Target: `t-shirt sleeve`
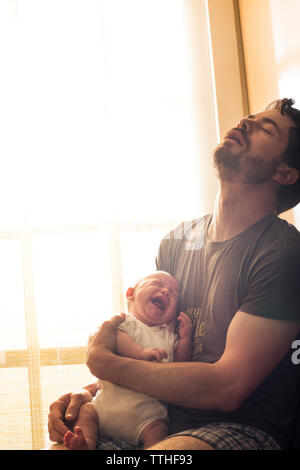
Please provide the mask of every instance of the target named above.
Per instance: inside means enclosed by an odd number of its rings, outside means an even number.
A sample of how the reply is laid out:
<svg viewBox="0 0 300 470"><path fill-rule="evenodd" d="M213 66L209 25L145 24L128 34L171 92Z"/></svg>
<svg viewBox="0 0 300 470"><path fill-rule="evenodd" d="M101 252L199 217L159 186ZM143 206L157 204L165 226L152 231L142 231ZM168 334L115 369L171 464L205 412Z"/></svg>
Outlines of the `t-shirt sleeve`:
<svg viewBox="0 0 300 470"><path fill-rule="evenodd" d="M240 308L241 311L256 315L275 319L295 321L300 321L300 241L291 239L279 247L266 249L255 259L250 269L248 283L247 294Z"/></svg>
<svg viewBox="0 0 300 470"><path fill-rule="evenodd" d="M159 249L156 258L156 266L157 270L165 271L173 275L175 269L175 265L177 257L177 252L180 245L181 240L182 236L182 223L164 236L160 243Z"/></svg>
<svg viewBox="0 0 300 470"><path fill-rule="evenodd" d="M200 219L184 222L178 225L168 233L164 237L161 241L156 259L156 267L158 270L162 270L174 275L180 254L182 253L182 241L186 247L192 244L194 247L197 242L191 241L190 236L191 234L198 237L199 233L203 234L203 229L206 218L202 216Z"/></svg>
<svg viewBox="0 0 300 470"><path fill-rule="evenodd" d="M160 243L159 249L155 260L157 270L163 271L170 272L170 244L169 235L168 235L162 239Z"/></svg>

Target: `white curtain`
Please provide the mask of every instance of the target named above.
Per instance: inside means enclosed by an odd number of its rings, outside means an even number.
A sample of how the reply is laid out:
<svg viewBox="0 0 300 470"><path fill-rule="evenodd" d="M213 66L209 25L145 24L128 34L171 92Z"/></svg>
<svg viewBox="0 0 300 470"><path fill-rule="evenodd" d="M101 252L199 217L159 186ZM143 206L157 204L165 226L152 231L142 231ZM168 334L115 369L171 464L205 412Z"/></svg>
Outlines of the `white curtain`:
<svg viewBox="0 0 300 470"><path fill-rule="evenodd" d="M155 270L154 260L161 237L175 224L201 215L211 209L216 189L216 183L211 165L211 152L216 143L213 90L210 72L209 39L205 0L1 0L0 5L0 279L0 309L2 322L0 336L0 449L40 449L47 443L47 417L49 404L61 394L94 380L84 363L84 349L88 336L104 319L125 308L124 291L140 276Z"/></svg>

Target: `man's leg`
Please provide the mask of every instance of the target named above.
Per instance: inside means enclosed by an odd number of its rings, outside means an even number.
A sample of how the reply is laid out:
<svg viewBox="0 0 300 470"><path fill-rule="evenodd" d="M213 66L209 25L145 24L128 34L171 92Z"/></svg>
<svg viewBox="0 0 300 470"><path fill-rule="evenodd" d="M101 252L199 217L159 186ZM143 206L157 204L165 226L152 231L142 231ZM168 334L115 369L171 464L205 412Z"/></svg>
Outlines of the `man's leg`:
<svg viewBox="0 0 300 470"><path fill-rule="evenodd" d="M200 439L189 436L175 436L164 440L147 449L148 450L216 450L204 441L200 440Z"/></svg>
<svg viewBox="0 0 300 470"><path fill-rule="evenodd" d="M164 440L154 445L146 450L280 450L280 446L272 437L261 430L254 427L236 423L219 422L203 425L199 428L190 429L170 436Z"/></svg>

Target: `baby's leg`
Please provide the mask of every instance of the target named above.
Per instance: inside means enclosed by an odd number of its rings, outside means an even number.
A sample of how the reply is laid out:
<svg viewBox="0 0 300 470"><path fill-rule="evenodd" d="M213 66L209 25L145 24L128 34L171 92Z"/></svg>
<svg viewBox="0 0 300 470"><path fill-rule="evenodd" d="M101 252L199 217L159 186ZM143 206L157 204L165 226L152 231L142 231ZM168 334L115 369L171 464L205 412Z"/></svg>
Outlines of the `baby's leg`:
<svg viewBox="0 0 300 470"><path fill-rule="evenodd" d="M143 444L144 448L145 449L146 449L151 446L158 442L167 436L168 432L168 422L162 419L158 419L145 427L142 432L140 438Z"/></svg>
<svg viewBox="0 0 300 470"><path fill-rule="evenodd" d="M96 448L96 444L98 431L98 417L94 407L93 403L89 402L82 405L80 409L78 418L76 421L73 432L69 431L65 434L64 438L64 442L65 446L72 450L93 450Z"/></svg>

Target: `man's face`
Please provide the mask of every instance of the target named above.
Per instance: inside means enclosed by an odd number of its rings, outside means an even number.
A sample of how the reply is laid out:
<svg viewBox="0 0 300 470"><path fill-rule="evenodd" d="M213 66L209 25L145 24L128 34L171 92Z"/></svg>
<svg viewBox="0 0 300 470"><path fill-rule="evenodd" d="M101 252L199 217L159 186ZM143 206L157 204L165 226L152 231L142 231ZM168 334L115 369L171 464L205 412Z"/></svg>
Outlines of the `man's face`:
<svg viewBox="0 0 300 470"><path fill-rule="evenodd" d="M130 312L149 326L159 325L161 324L168 323L175 318L177 305L179 298L179 292L180 288L178 282L169 274L162 272L156 272L146 277L139 282L135 289L131 288L132 302Z"/></svg>
<svg viewBox="0 0 300 470"><path fill-rule="evenodd" d="M295 125L289 116L283 115L277 110L267 110L259 113L255 115L251 115L241 121L238 126L227 133L214 152L214 161L215 165L218 170L220 179L226 181L239 181L246 184L261 184L265 183L271 179L278 165L283 159L283 153L287 147L290 127Z"/></svg>

